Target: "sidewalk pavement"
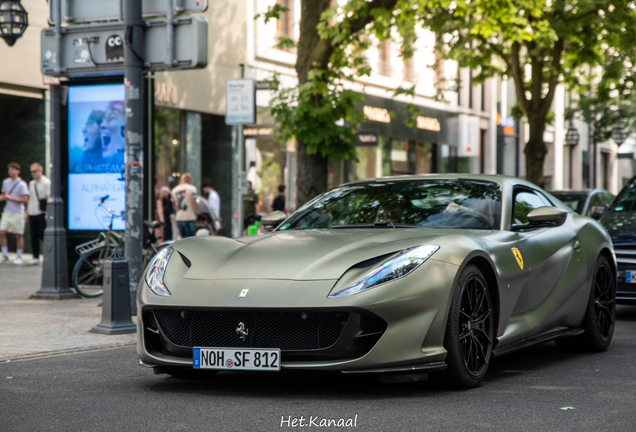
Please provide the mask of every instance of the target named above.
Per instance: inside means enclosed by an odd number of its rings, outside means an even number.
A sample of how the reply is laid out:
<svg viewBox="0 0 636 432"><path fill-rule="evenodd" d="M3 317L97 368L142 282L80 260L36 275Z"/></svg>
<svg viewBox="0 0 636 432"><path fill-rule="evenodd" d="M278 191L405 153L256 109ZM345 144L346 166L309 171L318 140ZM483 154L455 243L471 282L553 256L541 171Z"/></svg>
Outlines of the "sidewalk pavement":
<svg viewBox="0 0 636 432"><path fill-rule="evenodd" d="M10 264L0 264L0 362L86 350L119 346L131 346L135 344L136 334L107 335L90 332L90 329L101 321L101 307L96 306L102 298L89 299L51 300L28 299L40 288L42 266L21 266Z"/></svg>

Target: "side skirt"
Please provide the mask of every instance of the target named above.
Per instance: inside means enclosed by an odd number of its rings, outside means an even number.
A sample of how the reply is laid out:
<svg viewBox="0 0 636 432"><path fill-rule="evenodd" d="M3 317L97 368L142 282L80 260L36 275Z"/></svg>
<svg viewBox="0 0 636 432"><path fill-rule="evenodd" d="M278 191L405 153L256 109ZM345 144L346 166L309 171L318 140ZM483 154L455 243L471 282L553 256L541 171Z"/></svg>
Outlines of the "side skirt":
<svg viewBox="0 0 636 432"><path fill-rule="evenodd" d="M529 339L524 340L515 344L505 347L493 350L493 354L495 357L507 354L521 350L531 346L551 341L561 337L570 337L579 335L584 333L583 329L558 328Z"/></svg>

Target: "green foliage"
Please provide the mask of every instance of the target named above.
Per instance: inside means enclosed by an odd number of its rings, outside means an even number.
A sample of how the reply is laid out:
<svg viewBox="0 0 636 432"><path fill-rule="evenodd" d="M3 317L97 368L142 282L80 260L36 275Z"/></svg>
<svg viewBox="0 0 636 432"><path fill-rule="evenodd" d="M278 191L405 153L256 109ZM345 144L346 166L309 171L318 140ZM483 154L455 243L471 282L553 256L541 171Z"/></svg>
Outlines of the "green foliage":
<svg viewBox="0 0 636 432"><path fill-rule="evenodd" d="M526 112L539 106L524 102L526 92L534 102L545 99L551 88L562 82L572 86L583 85L587 74L582 73L581 66L603 64L605 58L618 52L629 50L636 34L636 14L634 1L630 0L430 0L427 7L428 11L427 21L435 33L448 35L443 38L443 51L446 57L457 60L461 66L479 70L476 81L495 75L519 77L515 82L521 89L520 105ZM542 114L547 116L547 110L544 106Z"/></svg>
<svg viewBox="0 0 636 432"><path fill-rule="evenodd" d="M620 119L631 132L635 131L636 123L636 74L634 70L635 53L618 54L607 57L600 76L594 75L595 80L579 87L578 99L572 108L570 114L580 112L584 120L590 124L596 119L598 138L602 142L610 139L612 131Z"/></svg>
<svg viewBox="0 0 636 432"><path fill-rule="evenodd" d="M264 22L267 23L271 20L276 20L280 18L280 14L289 11L289 8L283 7L279 4L275 4L275 5L268 7L268 11L264 14L259 14L255 15L254 20L256 20L263 16Z"/></svg>
<svg viewBox="0 0 636 432"><path fill-rule="evenodd" d="M350 90L352 83L360 78L370 76L372 71L367 61L366 54L376 40L390 40L399 44L401 56L406 60L413 55L413 47L416 40L415 27L422 18L419 0L351 0L342 5L336 5L324 11L317 28L321 40L329 42L330 53L326 62L322 64L315 62L306 79L296 87L281 89L271 100L268 108L275 120L275 133L280 141L296 139L305 144L309 154L317 153L335 160L344 159L357 160L354 145L358 140L356 132L360 124L366 120L360 108L365 99L364 94ZM298 48L299 59L303 48L288 38L279 38L277 49ZM418 113L410 104L407 108L407 124L413 126ZM273 6L264 16L266 20L278 18L283 9ZM406 89L399 88L394 95L414 95L414 88Z"/></svg>

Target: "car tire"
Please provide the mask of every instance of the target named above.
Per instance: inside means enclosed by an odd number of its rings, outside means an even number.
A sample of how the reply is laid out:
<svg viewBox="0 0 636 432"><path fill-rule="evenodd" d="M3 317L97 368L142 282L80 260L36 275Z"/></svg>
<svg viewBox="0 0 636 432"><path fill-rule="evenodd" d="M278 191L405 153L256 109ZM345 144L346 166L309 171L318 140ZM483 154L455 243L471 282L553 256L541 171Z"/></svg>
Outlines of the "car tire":
<svg viewBox="0 0 636 432"><path fill-rule="evenodd" d="M557 339L556 343L559 348L565 351L576 351L599 352L607 350L611 343L615 326L616 288L616 280L612 269L606 257L601 255L598 259L595 267L589 299L582 325L585 332L581 335L567 338Z"/></svg>
<svg viewBox="0 0 636 432"><path fill-rule="evenodd" d="M445 371L430 376L430 380L435 384L449 388L463 389L476 387L483 379L487 371L492 355L495 330L495 313L494 306L487 283L480 270L475 265L467 265L461 273L454 288L446 329L444 341L444 346L447 351L446 363L447 367Z"/></svg>

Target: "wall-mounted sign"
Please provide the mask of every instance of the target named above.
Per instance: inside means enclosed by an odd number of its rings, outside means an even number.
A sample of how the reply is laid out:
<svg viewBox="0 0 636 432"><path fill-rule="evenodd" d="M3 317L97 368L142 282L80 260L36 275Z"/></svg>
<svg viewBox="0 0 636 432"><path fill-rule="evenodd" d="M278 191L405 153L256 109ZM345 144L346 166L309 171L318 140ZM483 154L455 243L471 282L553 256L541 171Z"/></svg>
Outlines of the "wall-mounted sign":
<svg viewBox="0 0 636 432"><path fill-rule="evenodd" d="M354 145L359 146L376 146L378 143L378 133L374 131L358 131L358 137L359 141Z"/></svg>
<svg viewBox="0 0 636 432"><path fill-rule="evenodd" d="M463 115L459 115L459 136L458 157L472 157L479 156L480 152L480 118L472 116Z"/></svg>
<svg viewBox="0 0 636 432"><path fill-rule="evenodd" d="M269 127L271 128L248 128L244 129L244 135L247 136L269 136L273 135L273 128Z"/></svg>
<svg viewBox="0 0 636 432"><path fill-rule="evenodd" d="M252 79L231 79L226 81L226 111L225 122L227 125L250 124L256 123L256 81Z"/></svg>
<svg viewBox="0 0 636 432"><path fill-rule="evenodd" d="M363 108L363 112L369 120L384 123L390 123L391 119L388 110L382 108L367 106L365 105Z"/></svg>
<svg viewBox="0 0 636 432"><path fill-rule="evenodd" d="M441 126L438 120L434 118L426 117L422 116L418 116L416 124L417 128L427 130L439 132L441 130Z"/></svg>
<svg viewBox="0 0 636 432"><path fill-rule="evenodd" d="M156 102L161 102L165 103L176 104L178 100L177 92L177 88L178 87L162 83L156 85L155 89L155 93L154 97Z"/></svg>

